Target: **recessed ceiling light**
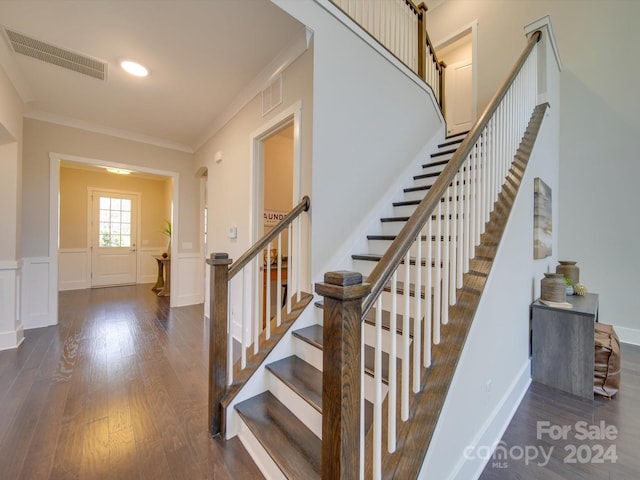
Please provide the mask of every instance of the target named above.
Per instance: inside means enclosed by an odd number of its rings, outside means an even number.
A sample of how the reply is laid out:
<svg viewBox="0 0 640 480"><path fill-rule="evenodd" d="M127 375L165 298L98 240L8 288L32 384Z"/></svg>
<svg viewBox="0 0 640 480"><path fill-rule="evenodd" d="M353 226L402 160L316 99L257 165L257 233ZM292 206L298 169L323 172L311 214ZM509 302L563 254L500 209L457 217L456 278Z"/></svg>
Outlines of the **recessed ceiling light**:
<svg viewBox="0 0 640 480"><path fill-rule="evenodd" d="M127 175L133 172L129 171L131 170L121 169L119 168L105 167L108 172L123 175Z"/></svg>
<svg viewBox="0 0 640 480"><path fill-rule="evenodd" d="M120 63L121 67L127 72L135 76L144 77L148 76L149 72L147 68L140 64L129 60L125 60Z"/></svg>

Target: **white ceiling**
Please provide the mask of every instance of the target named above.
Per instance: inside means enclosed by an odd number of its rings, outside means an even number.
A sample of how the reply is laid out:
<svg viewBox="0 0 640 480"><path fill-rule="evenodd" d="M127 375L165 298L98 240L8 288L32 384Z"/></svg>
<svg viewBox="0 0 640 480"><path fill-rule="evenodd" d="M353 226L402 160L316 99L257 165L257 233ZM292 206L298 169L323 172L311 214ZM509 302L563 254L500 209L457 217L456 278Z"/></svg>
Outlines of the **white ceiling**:
<svg viewBox="0 0 640 480"><path fill-rule="evenodd" d="M191 151L201 143L239 95L279 55L306 34L303 26L267 0L46 0L0 0L0 24L28 36L108 63L108 76L105 82L13 52L4 36L0 41L0 64L18 88L26 104L26 116L86 127L93 130L111 132ZM132 58L146 65L152 73L148 78L131 77L119 68L119 61L124 58Z"/></svg>

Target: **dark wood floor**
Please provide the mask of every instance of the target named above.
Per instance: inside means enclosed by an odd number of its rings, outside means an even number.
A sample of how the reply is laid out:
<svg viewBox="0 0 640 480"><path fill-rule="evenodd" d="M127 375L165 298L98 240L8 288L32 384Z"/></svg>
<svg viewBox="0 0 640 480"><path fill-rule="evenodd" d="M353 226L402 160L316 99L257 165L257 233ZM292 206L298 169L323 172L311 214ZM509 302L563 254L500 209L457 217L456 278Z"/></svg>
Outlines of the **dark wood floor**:
<svg viewBox="0 0 640 480"><path fill-rule="evenodd" d="M538 479L543 480L640 480L640 347L622 344L621 349L622 367L621 388L618 394L610 400L598 397L591 403L536 383L531 385L502 439L500 452L504 457L491 456L480 480ZM566 425L572 429L563 434L558 430ZM528 450L530 460L525 459Z"/></svg>
<svg viewBox="0 0 640 480"><path fill-rule="evenodd" d="M226 441L210 438L206 430L208 326L202 315L202 305L169 309L167 298L159 298L150 291L150 285L63 292L59 296L59 326L26 331L25 341L18 349L0 352L0 479L46 479L240 479L263 478L238 439Z"/></svg>
<svg viewBox="0 0 640 480"><path fill-rule="evenodd" d="M148 285L65 292L60 293L60 325L26 332L26 341L17 349L0 352L0 479L81 479L241 479L263 478L238 440L225 441L209 438L206 429L208 325L203 319L201 305L169 309L167 299L154 296ZM499 445L506 458L491 457L480 479L543 479L636 480L640 478L640 347L622 345L622 389L613 400L598 398L592 404L533 383ZM616 428L615 439L577 440L576 423L582 421L586 427L602 426ZM547 422L550 427L569 425L572 429L564 439L552 440L548 434L537 435L538 422ZM538 458L527 461L517 458L521 452L533 454L535 449ZM552 448L549 462L541 456Z"/></svg>

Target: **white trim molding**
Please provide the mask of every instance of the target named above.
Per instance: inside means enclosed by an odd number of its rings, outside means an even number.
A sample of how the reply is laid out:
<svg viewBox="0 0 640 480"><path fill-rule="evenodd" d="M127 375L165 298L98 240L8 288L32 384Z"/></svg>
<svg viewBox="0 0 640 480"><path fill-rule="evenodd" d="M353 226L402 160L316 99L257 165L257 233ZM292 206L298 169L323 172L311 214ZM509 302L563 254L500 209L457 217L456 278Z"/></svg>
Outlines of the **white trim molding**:
<svg viewBox="0 0 640 480"><path fill-rule="evenodd" d="M21 279L22 261L0 261L0 350L12 349L18 347L24 339L24 331L20 316L21 290Z"/></svg>
<svg viewBox="0 0 640 480"><path fill-rule="evenodd" d="M626 327L616 326L614 324L614 328L619 338L620 342L640 346L640 329L635 329Z"/></svg>
<svg viewBox="0 0 640 480"><path fill-rule="evenodd" d="M197 304L204 302L204 276L205 258L199 253L187 254L186 253L171 256L172 272L171 279L171 296L172 300L171 305L173 307Z"/></svg>
<svg viewBox="0 0 640 480"><path fill-rule="evenodd" d="M51 284L54 277L57 282L57 272L53 269L52 264L58 262L53 262L51 258L47 257L25 257L22 275L22 315L24 328L28 329L44 327L57 324L57 291L51 289Z"/></svg>
<svg viewBox="0 0 640 480"><path fill-rule="evenodd" d="M86 248L79 248L77 249L60 249L58 257L58 287L59 291L73 290L91 288L91 272L90 249Z"/></svg>
<svg viewBox="0 0 640 480"><path fill-rule="evenodd" d="M529 37L534 32L541 29L546 29L550 44L552 48L555 60L559 71L562 71L563 64L561 59L559 50L550 16L546 15L539 19L525 26L524 29L525 34Z"/></svg>

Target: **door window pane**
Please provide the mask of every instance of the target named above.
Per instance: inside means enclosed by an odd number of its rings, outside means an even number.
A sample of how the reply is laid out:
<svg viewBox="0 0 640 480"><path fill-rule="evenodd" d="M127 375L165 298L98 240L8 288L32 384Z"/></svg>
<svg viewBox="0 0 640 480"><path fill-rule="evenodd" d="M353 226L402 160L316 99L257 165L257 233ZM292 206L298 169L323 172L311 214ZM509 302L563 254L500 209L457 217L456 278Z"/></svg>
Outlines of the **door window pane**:
<svg viewBox="0 0 640 480"><path fill-rule="evenodd" d="M99 247L131 247L131 200L112 197L101 197L99 199L99 216L100 220L99 239Z"/></svg>

